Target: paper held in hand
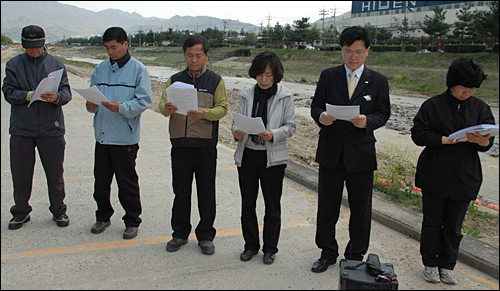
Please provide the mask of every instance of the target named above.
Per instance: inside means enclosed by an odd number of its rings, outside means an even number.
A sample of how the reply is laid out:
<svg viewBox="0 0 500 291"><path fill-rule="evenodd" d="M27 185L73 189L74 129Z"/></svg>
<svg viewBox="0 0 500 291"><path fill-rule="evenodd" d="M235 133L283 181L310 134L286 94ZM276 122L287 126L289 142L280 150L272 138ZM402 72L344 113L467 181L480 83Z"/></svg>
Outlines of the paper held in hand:
<svg viewBox="0 0 500 291"><path fill-rule="evenodd" d="M73 88L75 91L88 101L93 103L97 105L101 105L101 102L110 102L95 85L89 88L88 88L81 89Z"/></svg>
<svg viewBox="0 0 500 291"><path fill-rule="evenodd" d="M449 138L453 140L454 141L466 141L467 139L466 132L473 133L474 135L476 131L480 134L484 136L484 135L491 134L491 136L498 136L499 134L499 127L498 125L486 124L480 124L482 125L471 126L455 132L449 135Z"/></svg>
<svg viewBox="0 0 500 291"><path fill-rule="evenodd" d="M58 92L59 87L64 69L59 69L48 74L48 77L44 78L38 85L34 92L29 104L28 105L29 108L33 102L36 101L40 101L47 102L47 101L41 98L41 94L45 93L46 92Z"/></svg>
<svg viewBox="0 0 500 291"><path fill-rule="evenodd" d="M327 103L326 106L328 116L332 116L339 120L344 120L349 121L354 118L358 117L360 114L360 106L358 105L350 105L346 106L332 105Z"/></svg>
<svg viewBox="0 0 500 291"><path fill-rule="evenodd" d="M170 86L166 89L167 97L168 101L179 109L175 113L186 115L188 111L193 110L195 111L198 110L198 102L197 91L193 85L178 81L176 81Z"/></svg>
<svg viewBox="0 0 500 291"><path fill-rule="evenodd" d="M256 135L266 131L264 124L261 117L248 117L238 113L232 111L233 118L237 129L244 132L248 134L254 134Z"/></svg>

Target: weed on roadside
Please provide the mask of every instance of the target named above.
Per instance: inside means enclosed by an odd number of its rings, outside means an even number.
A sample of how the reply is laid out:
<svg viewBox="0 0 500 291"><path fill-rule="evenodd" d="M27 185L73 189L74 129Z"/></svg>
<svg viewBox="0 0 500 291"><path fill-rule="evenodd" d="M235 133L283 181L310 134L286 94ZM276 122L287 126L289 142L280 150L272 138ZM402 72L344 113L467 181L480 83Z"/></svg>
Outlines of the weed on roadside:
<svg viewBox="0 0 500 291"><path fill-rule="evenodd" d="M384 198L406 209L419 214L422 214L422 197L418 188L414 187L414 179L416 168L417 154L411 152L407 149L401 149L398 145L391 144L387 148L379 150L378 158L379 162L379 170L375 171L374 176L374 190ZM474 200L469 206L462 227L462 232L475 238L482 239L486 237L483 231L491 231L496 225L498 228L498 216L492 215L488 213L480 211Z"/></svg>

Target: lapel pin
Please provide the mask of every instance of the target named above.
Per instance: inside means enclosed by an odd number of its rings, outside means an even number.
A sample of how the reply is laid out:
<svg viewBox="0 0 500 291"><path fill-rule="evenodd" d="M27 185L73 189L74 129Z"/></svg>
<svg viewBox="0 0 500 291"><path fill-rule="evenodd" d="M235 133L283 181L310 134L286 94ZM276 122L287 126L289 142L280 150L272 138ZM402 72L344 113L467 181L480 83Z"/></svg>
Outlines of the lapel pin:
<svg viewBox="0 0 500 291"><path fill-rule="evenodd" d="M367 102L371 101L371 95L366 95L363 97Z"/></svg>

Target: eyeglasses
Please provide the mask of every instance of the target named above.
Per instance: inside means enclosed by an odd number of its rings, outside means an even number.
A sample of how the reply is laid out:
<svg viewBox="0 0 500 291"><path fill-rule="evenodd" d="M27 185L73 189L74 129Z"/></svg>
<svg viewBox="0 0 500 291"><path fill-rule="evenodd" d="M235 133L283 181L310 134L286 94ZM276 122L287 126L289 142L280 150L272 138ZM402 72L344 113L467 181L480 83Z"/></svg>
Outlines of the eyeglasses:
<svg viewBox="0 0 500 291"><path fill-rule="evenodd" d="M357 56L358 56L366 52L368 50L361 51L357 50L359 51L343 50L342 51L343 53L347 55L354 56L352 55Z"/></svg>

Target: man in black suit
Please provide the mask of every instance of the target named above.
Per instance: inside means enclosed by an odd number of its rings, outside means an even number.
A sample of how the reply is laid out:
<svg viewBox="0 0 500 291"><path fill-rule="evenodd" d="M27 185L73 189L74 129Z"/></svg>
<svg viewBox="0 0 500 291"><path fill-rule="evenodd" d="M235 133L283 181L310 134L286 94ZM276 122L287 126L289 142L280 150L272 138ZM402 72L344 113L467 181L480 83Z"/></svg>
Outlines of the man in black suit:
<svg viewBox="0 0 500 291"><path fill-rule="evenodd" d="M370 48L371 36L367 29L360 27L350 27L341 32L340 41L344 65L326 69L321 74L311 106L311 115L320 127L319 140L316 157L319 166L318 210L317 215L316 244L322 251L320 259L313 264L312 271L317 273L325 271L329 266L336 263L339 248L335 236L335 229L339 216L343 190L345 181L351 214L349 224L349 240L344 253L345 259L362 260L368 249L370 235L373 180L373 171L377 169L374 130L385 125L390 115L389 87L387 77L364 66ZM350 120L342 120L327 114L326 104L347 106L359 105L360 115Z"/></svg>

